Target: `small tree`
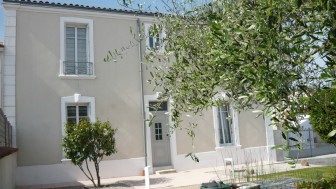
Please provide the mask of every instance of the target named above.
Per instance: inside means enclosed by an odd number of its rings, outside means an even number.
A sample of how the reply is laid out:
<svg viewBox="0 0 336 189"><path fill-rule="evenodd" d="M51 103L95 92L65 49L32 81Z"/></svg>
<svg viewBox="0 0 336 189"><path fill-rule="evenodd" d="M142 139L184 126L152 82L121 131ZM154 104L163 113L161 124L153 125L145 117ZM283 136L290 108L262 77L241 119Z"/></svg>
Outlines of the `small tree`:
<svg viewBox="0 0 336 189"><path fill-rule="evenodd" d="M324 142L336 145L336 136L331 136L331 132L336 129L336 89L332 88L328 89L323 89L316 92L313 96L309 103L309 109L310 121L315 132L316 131L317 132Z"/></svg>
<svg viewBox="0 0 336 189"><path fill-rule="evenodd" d="M73 124L67 123L65 129L66 135L63 139L63 145L66 158L70 159L73 164L78 166L88 179L92 181L92 182L95 187L97 186L88 165L88 160L93 162L95 167L96 175L98 182L98 186L101 186L100 181L99 168L99 164L104 156L108 156L116 152L115 141L114 134L115 136L116 129L112 128L111 127L109 122L102 122L98 120L97 122L91 123L87 120L82 120L77 124ZM87 171L87 173L83 166L84 161Z"/></svg>

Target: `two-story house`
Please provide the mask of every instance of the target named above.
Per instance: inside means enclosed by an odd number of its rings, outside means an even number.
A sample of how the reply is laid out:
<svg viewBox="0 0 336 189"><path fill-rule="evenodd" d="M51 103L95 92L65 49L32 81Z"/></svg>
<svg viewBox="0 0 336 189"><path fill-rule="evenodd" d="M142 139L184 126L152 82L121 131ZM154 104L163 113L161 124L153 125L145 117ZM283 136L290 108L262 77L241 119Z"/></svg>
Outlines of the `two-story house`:
<svg viewBox="0 0 336 189"><path fill-rule="evenodd" d="M149 12L136 13L131 11L27 0L4 0L5 38L4 61L2 65L2 106L6 115L14 127L15 141L18 150L17 186L69 182L86 179L79 169L63 156L62 139L64 135L64 126L66 122L77 122L82 118L88 118L92 121L96 120L109 121L113 127L118 128L116 139L118 153L105 158L101 165L101 174L102 178L138 175L145 166L157 167L170 166L178 171L204 167L221 166L223 157L233 158L236 163L253 160L273 161L276 155L270 149L274 143L272 128L267 127L267 120L256 118L252 112L236 112L229 106L214 107L206 111L202 117L195 117L185 114L183 124L187 125L189 120L197 121L196 138L193 145L190 137L182 130L177 131L169 137L166 125L171 121L168 113L170 100L162 102L151 127L146 126L152 110L149 105L157 103L158 93L146 81L150 77L147 68L141 61L147 47L154 47L157 39L150 37L129 49L123 59L113 63L105 63L103 59L109 51L120 48L133 39L130 33L130 27L135 31L146 31L146 27L155 21L154 14ZM195 153L201 162L197 163L184 156L190 152Z"/></svg>

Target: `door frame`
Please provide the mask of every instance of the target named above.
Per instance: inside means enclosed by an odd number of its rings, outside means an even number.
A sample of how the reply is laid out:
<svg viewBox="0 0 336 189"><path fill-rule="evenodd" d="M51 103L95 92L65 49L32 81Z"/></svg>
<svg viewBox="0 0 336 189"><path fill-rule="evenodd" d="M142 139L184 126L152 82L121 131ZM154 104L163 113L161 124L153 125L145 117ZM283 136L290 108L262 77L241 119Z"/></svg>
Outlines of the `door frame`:
<svg viewBox="0 0 336 189"><path fill-rule="evenodd" d="M151 167L150 172L153 173L153 160L152 153L151 134L151 130L149 127L149 122L147 121L146 124L146 134L147 154L147 160L148 166L150 166ZM176 133L174 132L170 137L170 149L171 163L173 167L175 163L177 157L176 138ZM158 97L160 93L157 93L153 95L144 95L144 99L145 111L146 120L149 120L150 119L149 102L156 101L158 101ZM170 112L170 99L167 99L168 108L168 112ZM169 115L168 122L170 123L172 122L171 118Z"/></svg>

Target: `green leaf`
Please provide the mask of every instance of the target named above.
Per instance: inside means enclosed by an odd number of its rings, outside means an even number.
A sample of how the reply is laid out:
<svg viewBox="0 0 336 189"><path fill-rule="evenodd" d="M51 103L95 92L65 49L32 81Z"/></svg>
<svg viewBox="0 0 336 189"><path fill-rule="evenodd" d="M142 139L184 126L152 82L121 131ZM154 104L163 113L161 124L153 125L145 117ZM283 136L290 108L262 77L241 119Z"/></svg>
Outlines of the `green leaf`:
<svg viewBox="0 0 336 189"><path fill-rule="evenodd" d="M334 130L330 132L327 136L331 138L332 137L336 135L336 130Z"/></svg>
<svg viewBox="0 0 336 189"><path fill-rule="evenodd" d="M278 145L274 146L271 148L272 150L277 149L282 149L283 147L283 145Z"/></svg>
<svg viewBox="0 0 336 189"><path fill-rule="evenodd" d="M238 99L241 99L248 98L248 96L244 95L243 96L239 96Z"/></svg>

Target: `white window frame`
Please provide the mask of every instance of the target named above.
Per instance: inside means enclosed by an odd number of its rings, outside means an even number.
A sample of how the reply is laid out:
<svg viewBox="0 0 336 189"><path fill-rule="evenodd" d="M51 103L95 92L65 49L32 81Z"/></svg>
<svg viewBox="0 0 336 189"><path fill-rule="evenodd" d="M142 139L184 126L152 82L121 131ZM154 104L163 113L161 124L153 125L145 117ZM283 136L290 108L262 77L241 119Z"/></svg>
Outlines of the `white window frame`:
<svg viewBox="0 0 336 189"><path fill-rule="evenodd" d="M224 144L220 144L219 126L219 122L218 115L219 107L213 107L213 117L214 121L215 137L216 148L219 148L233 146L240 146L239 130L238 117L238 112L233 109L231 104L228 104L231 118L231 139L232 143ZM220 93L220 94L216 96L214 100L215 100L219 98L228 99L225 95L224 93Z"/></svg>
<svg viewBox="0 0 336 189"><path fill-rule="evenodd" d="M94 53L93 32L93 21L92 19L88 19L73 17L61 17L60 20L60 68L59 77L62 78L84 79L95 79L94 58ZM65 60L65 30L67 25L77 25L86 25L87 27L87 43L88 51L87 49L88 57L88 62L92 62L92 75L65 75L63 72L63 63Z"/></svg>
<svg viewBox="0 0 336 189"><path fill-rule="evenodd" d="M155 24L153 23L144 23L145 32L146 44L146 52L150 52L152 49L150 47L149 42L150 44L149 37L149 33L150 27L151 27ZM165 46L164 39L166 36L165 32L165 28L163 28L161 33L159 35L160 45L159 49L155 50L159 53L164 53ZM156 42L156 37L153 37L154 43Z"/></svg>
<svg viewBox="0 0 336 189"><path fill-rule="evenodd" d="M88 106L88 116L90 120L90 122L94 122L96 121L95 108L95 97L83 96L82 96L78 94L75 94L72 96L61 97L61 110L62 136L65 136L65 126L67 122L67 109L66 109L68 105L76 105L87 104Z"/></svg>

